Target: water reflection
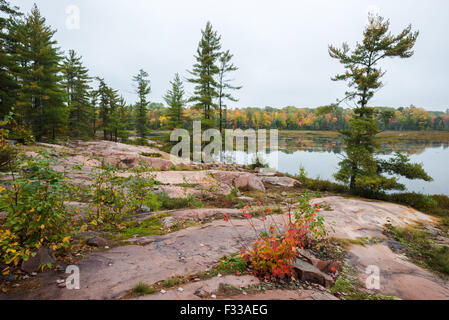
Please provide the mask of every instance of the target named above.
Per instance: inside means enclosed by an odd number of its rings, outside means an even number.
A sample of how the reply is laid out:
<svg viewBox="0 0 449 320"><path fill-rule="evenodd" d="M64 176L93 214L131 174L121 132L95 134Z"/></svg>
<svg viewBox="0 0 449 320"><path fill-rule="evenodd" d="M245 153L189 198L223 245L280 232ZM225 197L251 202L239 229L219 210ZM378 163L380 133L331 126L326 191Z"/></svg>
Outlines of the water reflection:
<svg viewBox="0 0 449 320"><path fill-rule="evenodd" d="M291 154L297 151L316 152L343 153L344 149L344 145L342 139L337 137L308 136L306 137L280 137L279 142L279 149L287 154ZM427 149L432 148L449 148L449 141L439 141L412 139L380 139L381 147L379 154L388 155L398 152L407 154L408 155L418 155L422 153Z"/></svg>
<svg viewBox="0 0 449 320"><path fill-rule="evenodd" d="M309 177L333 180L333 175L338 169L338 164L344 154L343 142L340 138L321 136L285 137L279 136L279 151L271 153L267 156L269 165L279 171L295 175L299 173L299 166L305 167ZM426 171L435 179L431 182L425 182L417 180L399 179L406 187L410 191L432 194L444 194L449 195L449 168L448 164L449 154L449 141L437 141L401 138L401 139L388 139L381 140L381 149L378 155L382 158L389 158L392 154L397 152L408 155L413 162L422 163ZM238 164L249 164L253 162L254 156L243 152L235 152L233 157Z"/></svg>

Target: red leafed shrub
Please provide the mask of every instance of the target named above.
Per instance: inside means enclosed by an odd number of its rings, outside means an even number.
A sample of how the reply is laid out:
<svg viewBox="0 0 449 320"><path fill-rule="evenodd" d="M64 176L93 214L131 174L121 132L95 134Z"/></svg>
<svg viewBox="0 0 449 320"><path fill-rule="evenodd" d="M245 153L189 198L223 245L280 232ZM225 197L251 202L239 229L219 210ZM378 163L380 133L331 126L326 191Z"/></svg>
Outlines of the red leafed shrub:
<svg viewBox="0 0 449 320"><path fill-rule="evenodd" d="M277 278L281 279L294 276L292 264L296 257L297 249L304 248L311 243L311 240L322 240L327 234L324 228L324 222L322 216L318 216L319 210L319 204L312 207L309 203L310 197L307 193L301 197L297 210L292 215L289 211L287 221L284 215L281 221L268 214L272 211L267 209L267 215L260 219L263 223L262 230L258 230L254 221L251 215L251 209L248 205L242 209L242 214L247 220L256 233L258 239L248 248L245 244L241 251L241 257L251 264L256 275L265 278ZM266 225L267 219L271 219L272 224ZM224 220L232 222L227 214Z"/></svg>

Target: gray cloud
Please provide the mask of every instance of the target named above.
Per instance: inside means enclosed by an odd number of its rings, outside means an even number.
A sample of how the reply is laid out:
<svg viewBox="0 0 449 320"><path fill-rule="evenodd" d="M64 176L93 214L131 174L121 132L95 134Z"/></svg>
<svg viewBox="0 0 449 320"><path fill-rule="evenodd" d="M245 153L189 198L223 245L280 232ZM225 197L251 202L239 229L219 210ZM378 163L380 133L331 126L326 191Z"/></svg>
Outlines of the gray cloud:
<svg viewBox="0 0 449 320"><path fill-rule="evenodd" d="M344 94L345 85L331 81L330 77L342 70L341 66L327 55L327 47L330 43L338 45L345 41L353 45L360 39L366 20L368 8L375 9L391 20L392 31L396 33L410 23L421 32L415 50L415 57L403 61L396 59L383 63L387 73L384 80L385 86L374 99L373 104L398 107L412 104L431 110L444 110L449 107L447 96L449 61L449 41L447 35L449 28L449 2L445 0L366 1L354 0L337 1L333 0L286 1L236 0L221 1L213 0L168 0L164 1L142 0L37 0L36 3L49 23L58 30L56 38L63 50L75 49L82 57L92 76L103 76L110 85L120 91L130 104L136 100L131 80L141 67L150 74L152 85L151 101L160 101L176 71L187 77L200 36L200 31L209 19L222 37L223 48L230 49L234 56L234 63L241 68L234 75L236 82L245 86L238 94L240 101L233 106L285 106L312 107L331 103ZM66 26L66 7L73 4L80 8L80 30L68 30ZM24 11L29 11L33 3L29 0L10 0ZM192 87L186 83L186 91L191 93Z"/></svg>

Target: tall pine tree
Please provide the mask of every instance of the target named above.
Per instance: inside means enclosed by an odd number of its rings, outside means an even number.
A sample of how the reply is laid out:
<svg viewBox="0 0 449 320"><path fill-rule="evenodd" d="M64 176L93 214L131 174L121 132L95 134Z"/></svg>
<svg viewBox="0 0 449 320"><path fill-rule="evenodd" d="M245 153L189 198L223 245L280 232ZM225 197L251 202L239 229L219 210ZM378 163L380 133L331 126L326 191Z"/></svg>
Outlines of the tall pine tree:
<svg viewBox="0 0 449 320"><path fill-rule="evenodd" d="M98 99L99 103L98 107L99 119L101 122L101 126L103 130L103 139L107 141L108 135L108 131L110 119L110 89L106 84L103 78L97 77L97 81L99 82L98 88L95 93L95 99Z"/></svg>
<svg viewBox="0 0 449 320"><path fill-rule="evenodd" d="M75 51L70 50L67 57L65 58L62 69L64 80L63 82L67 93L67 105L69 109L69 120L68 118L69 133L75 137L83 137L92 136L91 130L89 130L90 126L92 108L91 108L89 99L90 81L87 68L84 67L81 61L82 57L77 57Z"/></svg>
<svg viewBox="0 0 449 320"><path fill-rule="evenodd" d="M147 115L149 102L147 98L151 91L150 82L148 79L149 76L148 73L141 69L137 75L132 79L136 84L136 92L139 98L138 102L136 104L136 126L137 134L141 139L142 144L148 132L148 117Z"/></svg>
<svg viewBox="0 0 449 320"><path fill-rule="evenodd" d="M196 62L193 66L193 70L189 72L193 77L187 80L195 85L194 90L194 95L188 100L195 103L194 107L203 111L203 125L206 127L212 127L215 125L214 118L214 112L217 108L217 104L215 100L218 96L217 87L219 87L215 78L219 73L219 68L217 65L217 60L219 59L221 46L220 41L220 36L214 31L210 22L207 22L206 27L202 32L202 37L199 43L197 51L197 55L195 55Z"/></svg>
<svg viewBox="0 0 449 320"><path fill-rule="evenodd" d="M118 136L121 140L123 142L127 141L129 136L128 132L128 128L130 124L131 120L131 111L132 111L130 106L128 106L125 100L121 95L117 102L117 116L118 120L117 131Z"/></svg>
<svg viewBox="0 0 449 320"><path fill-rule="evenodd" d="M42 17L38 8L35 4L29 15L20 23L15 24L19 44L17 50L20 57L20 83L21 87L18 98L17 106L22 119L32 130L37 140L40 141L44 135L50 134L54 140L57 132L64 128L67 122L67 109L64 103L66 101L65 92L61 84L61 64L62 56L53 37L56 31L46 25L46 19Z"/></svg>
<svg viewBox="0 0 449 320"><path fill-rule="evenodd" d="M0 119L3 119L12 109L16 102L19 86L16 80L16 74L18 70L18 61L15 47L18 42L14 32L12 31L14 24L14 19L21 15L17 8L13 7L5 0L0 0Z"/></svg>

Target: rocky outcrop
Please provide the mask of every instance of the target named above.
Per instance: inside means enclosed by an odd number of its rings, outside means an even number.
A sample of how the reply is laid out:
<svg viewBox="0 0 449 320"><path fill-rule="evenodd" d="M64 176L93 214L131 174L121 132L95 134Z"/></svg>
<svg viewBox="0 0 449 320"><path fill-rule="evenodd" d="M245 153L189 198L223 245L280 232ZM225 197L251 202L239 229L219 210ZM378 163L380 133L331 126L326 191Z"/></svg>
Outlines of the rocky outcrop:
<svg viewBox="0 0 449 320"><path fill-rule="evenodd" d="M103 247L107 246L107 242L104 238L98 237L91 237L93 238L89 238L86 243L87 245L95 247Z"/></svg>
<svg viewBox="0 0 449 320"><path fill-rule="evenodd" d="M302 260L304 260L318 269L322 272L329 274L330 273L334 274L342 271L342 263L338 261L327 261L316 258L314 255L307 250L303 249L299 249L301 250L298 250L298 258Z"/></svg>
<svg viewBox="0 0 449 320"><path fill-rule="evenodd" d="M297 258L293 265L298 277L302 281L306 281L311 283L315 283L327 287L333 285L334 279L329 275L323 272L319 269L313 265L307 262Z"/></svg>
<svg viewBox="0 0 449 320"><path fill-rule="evenodd" d="M252 173L245 172L229 171L210 171L211 175L221 183L229 186L232 188L236 188L242 191L255 191L253 190L265 192L266 190L261 178L256 175Z"/></svg>
<svg viewBox="0 0 449 320"><path fill-rule="evenodd" d="M51 249L43 247L42 247L37 251L35 252L35 256L30 255L29 259L25 261L22 262L21 269L26 272L29 273L38 272L42 266L44 266L50 264L54 264L56 263L56 259Z"/></svg>
<svg viewBox="0 0 449 320"><path fill-rule="evenodd" d="M164 193L169 197L173 199L180 199L185 198L189 195L196 196L201 196L202 194L202 190L197 190L199 189L185 187L168 185L161 185L163 186L158 186L157 189L153 190L154 194L160 194Z"/></svg>
<svg viewBox="0 0 449 320"><path fill-rule="evenodd" d="M273 176L269 176L267 177L262 177L262 182L270 184L288 188L292 188L297 186L301 186L300 182L292 178L283 176L284 177Z"/></svg>

